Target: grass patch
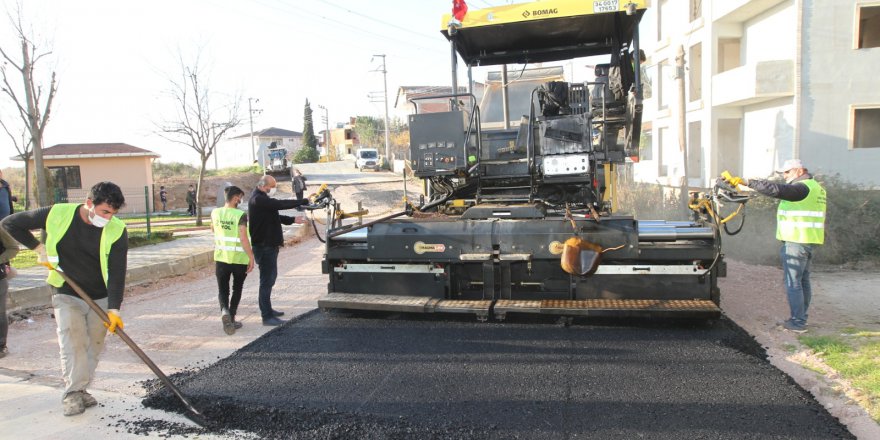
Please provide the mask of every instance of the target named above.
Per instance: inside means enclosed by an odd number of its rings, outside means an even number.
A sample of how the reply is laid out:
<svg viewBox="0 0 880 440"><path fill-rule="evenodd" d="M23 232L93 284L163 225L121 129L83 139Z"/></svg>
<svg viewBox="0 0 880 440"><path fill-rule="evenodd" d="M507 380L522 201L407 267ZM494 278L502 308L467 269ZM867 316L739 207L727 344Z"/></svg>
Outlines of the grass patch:
<svg viewBox="0 0 880 440"><path fill-rule="evenodd" d="M15 258L10 261L11 266L17 269L29 268L37 265L37 258L36 253L28 249L24 249L19 251Z"/></svg>
<svg viewBox="0 0 880 440"><path fill-rule="evenodd" d="M787 353L792 354L798 351L798 346L797 346L793 344L784 344L783 346L783 350Z"/></svg>
<svg viewBox="0 0 880 440"><path fill-rule="evenodd" d="M133 248L175 240L174 239L172 227L168 226L166 230L157 230L157 228L153 228L148 239L146 235L146 230L132 229L128 230L129 236L129 249ZM17 269L22 269L38 266L36 253L28 249L22 249L10 262L13 267Z"/></svg>
<svg viewBox="0 0 880 440"><path fill-rule="evenodd" d="M178 162L165 163L159 162L153 162L153 174L156 181L166 180L172 178L182 178L196 179L198 176L198 168L191 165ZM245 173L252 173L256 175L261 175L262 173L258 165L246 165L244 166L223 168L218 170L210 169L205 170L205 177L235 175Z"/></svg>
<svg viewBox="0 0 880 440"><path fill-rule="evenodd" d="M131 230L129 233L129 247L132 248L148 245L161 243L174 240L173 231L168 230L160 231L153 230L148 238L145 231Z"/></svg>
<svg viewBox="0 0 880 440"><path fill-rule="evenodd" d="M866 400L862 402L873 419L880 422L880 341L870 338L847 341L831 336L803 336L799 337L801 343L815 351L823 359L826 364L835 370L855 387L866 395Z"/></svg>
<svg viewBox="0 0 880 440"><path fill-rule="evenodd" d="M824 355L838 355L852 351L852 347L846 342L832 336L801 336L799 339L801 343L818 353Z"/></svg>
<svg viewBox="0 0 880 440"><path fill-rule="evenodd" d="M196 218L184 213L169 213L171 214L155 215L151 215L150 218L151 223L166 220L173 220L192 219L194 222ZM147 219L145 215L137 215L139 216L125 217L119 217L123 222L127 224L138 223L146 223Z"/></svg>
<svg viewBox="0 0 880 440"><path fill-rule="evenodd" d="M177 225L151 225L150 231L154 234L158 232L172 232L176 230L185 229L191 229L195 227L194 222L193 224ZM129 231L129 238L131 238L132 234L146 234L146 226L139 226L137 227L131 227L126 229Z"/></svg>

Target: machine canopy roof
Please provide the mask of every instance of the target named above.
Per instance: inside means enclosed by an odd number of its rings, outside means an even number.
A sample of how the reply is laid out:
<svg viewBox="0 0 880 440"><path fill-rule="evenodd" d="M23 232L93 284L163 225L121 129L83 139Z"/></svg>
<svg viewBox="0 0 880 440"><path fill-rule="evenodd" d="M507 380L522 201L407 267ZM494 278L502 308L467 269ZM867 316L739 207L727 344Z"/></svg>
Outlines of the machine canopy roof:
<svg viewBox="0 0 880 440"><path fill-rule="evenodd" d="M633 39L634 30L648 6L648 0L549 0L502 6L468 11L459 27L450 36L449 25L451 14L443 16L442 33L449 39L454 39L457 51L467 65L521 64L564 60L579 57L612 53L614 35L618 36L620 44L626 44ZM627 15L626 8L630 3L638 7L633 15Z"/></svg>

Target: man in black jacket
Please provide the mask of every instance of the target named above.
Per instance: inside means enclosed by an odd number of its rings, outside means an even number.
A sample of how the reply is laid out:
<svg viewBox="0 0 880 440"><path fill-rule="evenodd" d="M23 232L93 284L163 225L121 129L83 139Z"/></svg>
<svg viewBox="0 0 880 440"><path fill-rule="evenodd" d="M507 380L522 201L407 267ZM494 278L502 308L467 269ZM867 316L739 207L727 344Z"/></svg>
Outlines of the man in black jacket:
<svg viewBox="0 0 880 440"><path fill-rule="evenodd" d="M295 217L279 215L279 211L289 209L308 204L308 200L281 200L270 197L276 192L276 181L272 176L264 175L259 180L248 202L248 224L254 256L260 272L259 303L263 324L269 326L276 326L285 322L278 318L284 313L272 309L271 302L271 292L277 277L277 260L279 249L283 244L283 238L281 224L289 225L294 223Z"/></svg>

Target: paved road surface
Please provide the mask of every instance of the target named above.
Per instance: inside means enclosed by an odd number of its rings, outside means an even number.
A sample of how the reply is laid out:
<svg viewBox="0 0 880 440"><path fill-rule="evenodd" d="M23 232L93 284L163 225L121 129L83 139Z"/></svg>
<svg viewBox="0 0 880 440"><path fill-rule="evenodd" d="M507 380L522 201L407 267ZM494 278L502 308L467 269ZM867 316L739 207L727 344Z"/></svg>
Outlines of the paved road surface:
<svg viewBox="0 0 880 440"><path fill-rule="evenodd" d="M728 320L700 326L632 322L613 325L559 325L520 318L519 322L479 323L472 320L441 321L434 316L360 315L315 312L269 333L209 368L190 375L183 388L224 427L250 430L265 438L378 438L667 439L697 438L748 439L839 439L854 438L809 395L761 357L761 347ZM162 408L177 406L165 393L148 400L148 404Z"/></svg>

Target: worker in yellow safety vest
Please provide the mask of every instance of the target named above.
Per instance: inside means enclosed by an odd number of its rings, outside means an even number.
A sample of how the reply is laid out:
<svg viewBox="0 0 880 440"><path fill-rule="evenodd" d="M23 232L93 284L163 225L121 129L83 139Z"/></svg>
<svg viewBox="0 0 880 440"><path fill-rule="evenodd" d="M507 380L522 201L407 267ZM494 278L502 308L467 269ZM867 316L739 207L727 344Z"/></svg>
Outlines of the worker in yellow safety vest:
<svg viewBox="0 0 880 440"><path fill-rule="evenodd" d="M120 187L111 182L99 182L91 188L84 204L74 203L61 203L11 215L5 218L0 225L17 241L35 252L40 263L52 268L47 280L53 291L52 302L60 349L62 372L65 384L62 405L65 417L83 413L85 409L96 405L97 401L86 389L94 375L107 331L113 332L124 327L119 311L123 299L127 262L128 240L125 224L115 216L126 201ZM57 272L61 270L74 282L100 307L106 311L109 322L105 323ZM30 230L45 229L45 244L38 242Z"/></svg>
<svg viewBox="0 0 880 440"><path fill-rule="evenodd" d="M254 257L249 238L247 224L247 216L245 212L237 208L245 194L238 186L230 186L224 189L225 197L225 205L211 212L211 224L215 240L215 272L219 289L218 297L221 310L221 321L225 332L231 336L236 330L243 325L235 319L245 279L248 273L252 272L254 265ZM229 281L232 277L232 294L230 298Z"/></svg>
<svg viewBox="0 0 880 440"><path fill-rule="evenodd" d="M776 183L761 179L745 179L732 176L726 172L722 174L726 181L735 186L739 184L747 186L761 194L781 200L777 210L777 225L776 238L782 242L781 253L784 280L791 316L779 324L784 329L798 333L805 332L812 294L810 280L810 265L815 247L824 244L826 211L826 191L813 177L798 159L789 159L776 171L782 175L786 183Z"/></svg>

